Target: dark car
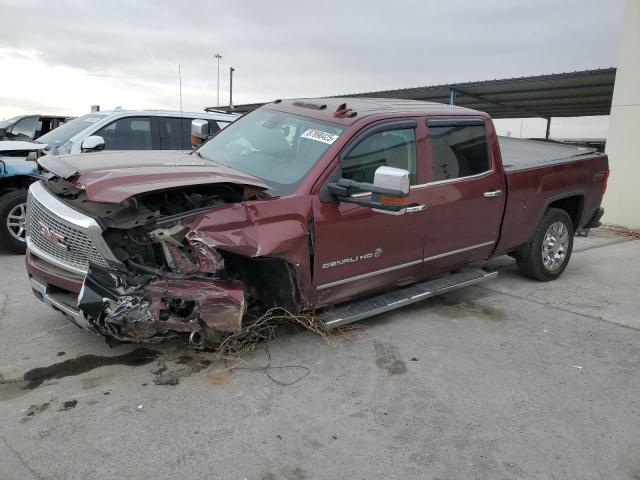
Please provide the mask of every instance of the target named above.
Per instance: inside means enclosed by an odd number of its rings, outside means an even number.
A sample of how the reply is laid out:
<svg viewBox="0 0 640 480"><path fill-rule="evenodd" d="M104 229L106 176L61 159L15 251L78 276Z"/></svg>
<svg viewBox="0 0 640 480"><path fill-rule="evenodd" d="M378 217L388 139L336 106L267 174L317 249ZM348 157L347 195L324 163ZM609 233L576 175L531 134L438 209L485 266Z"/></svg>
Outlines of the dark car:
<svg viewBox="0 0 640 480"><path fill-rule="evenodd" d="M0 122L0 140L34 140L38 138L74 118L74 117L43 115L34 114L36 115L27 115L17 116Z"/></svg>

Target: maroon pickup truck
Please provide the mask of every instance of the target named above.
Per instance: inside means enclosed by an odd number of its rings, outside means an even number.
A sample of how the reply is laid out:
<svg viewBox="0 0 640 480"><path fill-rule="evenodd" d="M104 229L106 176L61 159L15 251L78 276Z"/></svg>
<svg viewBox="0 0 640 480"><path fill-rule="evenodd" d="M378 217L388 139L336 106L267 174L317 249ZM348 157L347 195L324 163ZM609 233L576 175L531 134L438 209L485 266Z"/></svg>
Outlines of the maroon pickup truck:
<svg viewBox="0 0 640 480"><path fill-rule="evenodd" d="M123 340L150 341L185 334L196 347L217 341L225 333L237 331L269 308L282 307L292 312L315 311L327 329L491 278L497 274L481 267L490 257L513 255L522 274L541 281L557 279L569 263L575 232L597 226L603 212L601 205L609 171L607 156L588 149L557 144L497 137L490 117L483 112L427 102L360 98L338 99L276 100L237 120L192 153L151 151L96 153L90 161L79 156L41 157L40 166L54 174L53 179L31 185L29 197L27 270L36 296L87 330Z"/></svg>

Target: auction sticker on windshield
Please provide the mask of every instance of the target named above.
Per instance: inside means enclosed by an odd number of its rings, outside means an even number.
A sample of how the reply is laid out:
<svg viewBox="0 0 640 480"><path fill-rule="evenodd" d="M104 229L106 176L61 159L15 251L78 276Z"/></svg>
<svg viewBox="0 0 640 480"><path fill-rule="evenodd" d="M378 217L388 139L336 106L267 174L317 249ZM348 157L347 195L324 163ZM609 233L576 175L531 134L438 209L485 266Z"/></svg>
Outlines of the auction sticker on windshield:
<svg viewBox="0 0 640 480"><path fill-rule="evenodd" d="M328 144L332 144L337 139L339 135L334 134L315 129L307 129L301 136L301 138L305 138L321 142Z"/></svg>

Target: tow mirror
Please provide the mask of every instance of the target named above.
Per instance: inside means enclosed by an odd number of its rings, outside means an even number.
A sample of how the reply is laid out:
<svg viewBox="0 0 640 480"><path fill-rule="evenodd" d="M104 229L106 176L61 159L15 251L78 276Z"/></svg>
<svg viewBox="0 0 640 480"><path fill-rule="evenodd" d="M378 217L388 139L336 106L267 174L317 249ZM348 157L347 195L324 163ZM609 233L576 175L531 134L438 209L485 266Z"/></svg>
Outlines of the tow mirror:
<svg viewBox="0 0 640 480"><path fill-rule="evenodd" d="M198 119L193 119L191 125L191 143L193 148L197 148L209 138L210 134L210 128L208 120Z"/></svg>
<svg viewBox="0 0 640 480"><path fill-rule="evenodd" d="M97 135L93 135L84 139L81 146L81 150L83 153L90 152L95 152L103 150L105 147L105 141L103 137Z"/></svg>
<svg viewBox="0 0 640 480"><path fill-rule="evenodd" d="M376 169L373 183L358 182L342 178L333 183L328 184L329 192L341 202L352 203L371 208L376 212L397 215L405 213L409 200L410 174L407 170L385 166L381 166Z"/></svg>

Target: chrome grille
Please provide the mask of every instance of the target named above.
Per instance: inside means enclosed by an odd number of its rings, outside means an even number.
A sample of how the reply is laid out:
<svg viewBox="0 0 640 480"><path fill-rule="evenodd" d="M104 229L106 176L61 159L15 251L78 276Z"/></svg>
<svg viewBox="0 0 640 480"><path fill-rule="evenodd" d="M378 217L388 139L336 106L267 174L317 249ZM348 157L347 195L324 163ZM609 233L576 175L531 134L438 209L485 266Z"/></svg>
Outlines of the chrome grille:
<svg viewBox="0 0 640 480"><path fill-rule="evenodd" d="M107 263L104 258L97 249L90 238L82 227L72 226L60 220L55 214L44 206L30 194L28 198L27 217L27 233L32 245L61 264L85 271L87 270L89 261L106 267ZM62 244L55 242L54 238L62 238ZM48 236L42 231L47 229L52 233Z"/></svg>

